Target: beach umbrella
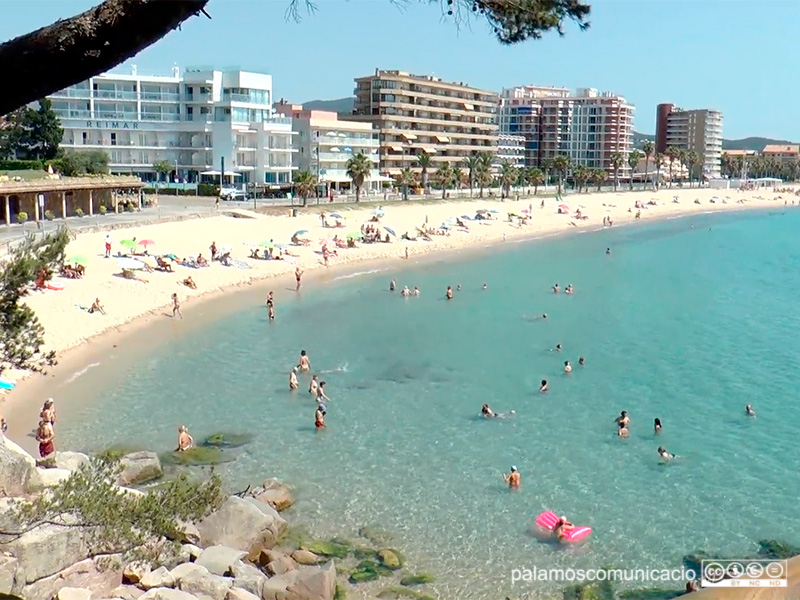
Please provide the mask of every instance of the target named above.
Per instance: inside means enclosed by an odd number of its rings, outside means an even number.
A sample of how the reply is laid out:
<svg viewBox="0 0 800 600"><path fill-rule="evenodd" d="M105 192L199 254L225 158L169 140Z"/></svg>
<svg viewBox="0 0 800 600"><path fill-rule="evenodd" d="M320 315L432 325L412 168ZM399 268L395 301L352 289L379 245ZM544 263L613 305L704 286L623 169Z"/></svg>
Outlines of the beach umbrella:
<svg viewBox="0 0 800 600"><path fill-rule="evenodd" d="M384 226L383 229L392 236L396 237L397 235L394 229L390 227L386 226Z"/></svg>
<svg viewBox="0 0 800 600"><path fill-rule="evenodd" d="M136 247L137 243L135 240L130 239L128 240L121 240L119 243L120 246L131 249Z"/></svg>
<svg viewBox="0 0 800 600"><path fill-rule="evenodd" d="M306 234L309 232L306 230L297 230L292 236L293 239Z"/></svg>
<svg viewBox="0 0 800 600"><path fill-rule="evenodd" d="M156 243L152 240L146 239L138 242L138 245L141 246L147 247L148 246L154 245Z"/></svg>
<svg viewBox="0 0 800 600"><path fill-rule="evenodd" d="M164 254L164 258L168 258L173 261L177 261L178 259L177 255L173 254L174 253Z"/></svg>
<svg viewBox="0 0 800 600"><path fill-rule="evenodd" d="M330 218L337 219L344 219L344 218L341 214L337 213L332 213L328 215Z"/></svg>
<svg viewBox="0 0 800 600"><path fill-rule="evenodd" d="M465 220L472 220L472 218L468 215L462 215L461 214L460 219Z"/></svg>
<svg viewBox="0 0 800 600"><path fill-rule="evenodd" d="M476 211L476 214L485 214L489 212L488 210L484 209L480 209Z"/></svg>
<svg viewBox="0 0 800 600"><path fill-rule="evenodd" d="M450 225L446 222L445 222L440 225L440 229L442 229L446 230L450 228Z"/></svg>
<svg viewBox="0 0 800 600"><path fill-rule="evenodd" d="M491 214L500 214L499 210L493 209L488 212Z"/></svg>
<svg viewBox="0 0 800 600"><path fill-rule="evenodd" d="M359 240L363 239L363 234L360 232L352 232L347 235L347 239L350 240Z"/></svg>
<svg viewBox="0 0 800 600"><path fill-rule="evenodd" d="M270 249L274 247L275 245L272 240L268 240L270 241L264 241L259 244L260 247L262 247Z"/></svg>
<svg viewBox="0 0 800 600"><path fill-rule="evenodd" d="M145 268L145 263L136 259L128 258L120 258L117 262L118 266L123 270L141 270Z"/></svg>
<svg viewBox="0 0 800 600"><path fill-rule="evenodd" d="M559 210L565 213L568 213L569 211L569 206L565 204L562 204L558 206L558 208Z"/></svg>
<svg viewBox="0 0 800 600"><path fill-rule="evenodd" d="M280 250L283 250L287 248L287 245L283 244L275 244L275 246L274 247Z"/></svg>
<svg viewBox="0 0 800 600"><path fill-rule="evenodd" d="M69 264L75 264L84 265L84 266L88 264L88 258L83 255L76 255L69 258L66 262Z"/></svg>

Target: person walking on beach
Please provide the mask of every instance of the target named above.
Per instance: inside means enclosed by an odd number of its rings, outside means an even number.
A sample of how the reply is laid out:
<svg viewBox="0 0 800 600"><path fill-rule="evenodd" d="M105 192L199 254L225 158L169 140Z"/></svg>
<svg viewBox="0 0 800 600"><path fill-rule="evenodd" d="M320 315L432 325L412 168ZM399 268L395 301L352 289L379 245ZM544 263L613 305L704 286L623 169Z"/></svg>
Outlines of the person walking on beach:
<svg viewBox="0 0 800 600"><path fill-rule="evenodd" d="M299 291L301 287L301 278L303 273L302 268L301 270L299 266L295 269L296 287L296 291Z"/></svg>
<svg viewBox="0 0 800 600"><path fill-rule="evenodd" d="M511 466L511 470L509 474L504 474L503 477L504 481L508 484L510 489L519 489L521 482L521 477L518 471L516 466Z"/></svg>
<svg viewBox="0 0 800 600"><path fill-rule="evenodd" d="M216 259L217 253L217 248L214 240L212 243L210 247L209 248L211 254L211 258L212 262Z"/></svg>
<svg viewBox="0 0 800 600"><path fill-rule="evenodd" d="M178 428L179 436L178 443L177 452L183 452L188 450L193 447L193 440L192 436L188 433L188 429L183 425Z"/></svg>
<svg viewBox="0 0 800 600"><path fill-rule="evenodd" d="M172 303L173 304L172 311L172 315L173 319L177 314L182 320L182 314L180 308L180 302L177 293L173 293L171 297Z"/></svg>
<svg viewBox="0 0 800 600"><path fill-rule="evenodd" d="M105 249L104 258L110 258L111 254L112 244L112 239L109 233L105 237Z"/></svg>
<svg viewBox="0 0 800 600"><path fill-rule="evenodd" d="M299 356L298 366L301 371L306 372L310 371L310 361L308 356L305 350L301 350L300 357Z"/></svg>

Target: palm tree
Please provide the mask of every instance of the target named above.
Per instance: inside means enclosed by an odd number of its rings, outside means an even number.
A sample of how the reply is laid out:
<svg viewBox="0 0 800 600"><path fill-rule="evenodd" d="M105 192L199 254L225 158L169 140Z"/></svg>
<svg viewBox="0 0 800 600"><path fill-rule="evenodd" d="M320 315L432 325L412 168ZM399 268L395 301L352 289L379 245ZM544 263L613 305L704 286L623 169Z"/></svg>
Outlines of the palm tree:
<svg viewBox="0 0 800 600"><path fill-rule="evenodd" d="M660 172L661 168L664 164L665 157L663 153L656 153L654 156L654 164L656 171L656 181L654 185L654 190L660 183Z"/></svg>
<svg viewBox="0 0 800 600"><path fill-rule="evenodd" d="M368 157L362 151L350 157L346 164L346 174L352 181L356 191L356 203L359 203L361 187L369 177L372 165Z"/></svg>
<svg viewBox="0 0 800 600"><path fill-rule="evenodd" d="M453 168L454 181L455 189L460 190L466 174L463 171L461 167L457 166Z"/></svg>
<svg viewBox="0 0 800 600"><path fill-rule="evenodd" d="M523 166L518 168L517 169L517 179L516 183L522 190L526 196L528 192L527 186L529 185L529 170Z"/></svg>
<svg viewBox="0 0 800 600"><path fill-rule="evenodd" d="M435 173L434 178L436 184L440 186L442 190L442 199L445 199L447 190L454 185L456 179L454 171L449 162L446 162L441 164Z"/></svg>
<svg viewBox="0 0 800 600"><path fill-rule="evenodd" d="M654 151L654 146L653 142L649 141L644 141L643 148L644 155L646 159L645 168L645 188L646 190L648 179L649 163L650 157Z"/></svg>
<svg viewBox="0 0 800 600"><path fill-rule="evenodd" d="M597 192L600 192L602 184L607 180L608 176L606 171L602 169L596 169L592 171L591 179L597 186Z"/></svg>
<svg viewBox="0 0 800 600"><path fill-rule="evenodd" d="M553 169L557 172L558 178L558 195L562 195L563 179L565 178L570 167L570 160L568 156L564 155L558 155L553 159L552 164Z"/></svg>
<svg viewBox="0 0 800 600"><path fill-rule="evenodd" d="M484 188L490 185L493 179L492 170L493 156L487 152L480 152L476 155L478 160L477 168L475 173L479 187L479 197L483 199L483 192Z"/></svg>
<svg viewBox="0 0 800 600"><path fill-rule="evenodd" d="M610 155L609 159L610 165L613 171L614 185L614 189L615 193L618 189L619 179L619 170L623 167L624 163L624 158L622 154L618 152L615 152Z"/></svg>
<svg viewBox="0 0 800 600"><path fill-rule="evenodd" d="M511 187L519 180L519 173L516 167L508 161L503 161L500 166L500 175L499 175L502 193L500 198L504 197L509 198L510 196Z"/></svg>
<svg viewBox="0 0 800 600"><path fill-rule="evenodd" d="M579 166L573 170L573 181L579 194L585 186L591 176L591 172L585 166Z"/></svg>
<svg viewBox="0 0 800 600"><path fill-rule="evenodd" d="M399 175L396 178L397 185L402 188L403 200L408 200L408 188L416 183L416 174L407 167L401 171Z"/></svg>
<svg viewBox="0 0 800 600"><path fill-rule="evenodd" d="M478 168L480 161L477 154L472 155L467 157L463 160L463 166L467 169L468 173L469 186L470 192L470 197L474 196L473 195L473 190L474 184L476 180L476 172Z"/></svg>
<svg viewBox="0 0 800 600"><path fill-rule="evenodd" d="M631 170L630 175L630 188L631 192L634 188L633 183L634 178L633 176L636 169L642 156L643 156L642 152L637 149L634 149L629 153L627 161L629 166Z"/></svg>
<svg viewBox="0 0 800 600"><path fill-rule="evenodd" d="M694 150L690 150L686 156L687 163L689 167L689 182L690 188L692 184L692 180L695 169L699 163L699 157L698 153Z"/></svg>
<svg viewBox="0 0 800 600"><path fill-rule="evenodd" d="M680 150L676 147L672 146L667 149L666 155L670 159L669 170L670 180L669 187L672 188L673 182L673 171L674 161L678 159L680 155Z"/></svg>
<svg viewBox="0 0 800 600"><path fill-rule="evenodd" d="M685 168L688 173L687 163L688 165L687 156L687 150L684 148L679 148L678 157L679 164L680 166L679 181L683 182L683 172Z"/></svg>
<svg viewBox="0 0 800 600"><path fill-rule="evenodd" d="M538 187L544 183L545 179L545 175L540 169L536 168L531 168L528 172L528 177L530 184L534 186L534 195L536 195L538 191Z"/></svg>
<svg viewBox="0 0 800 600"><path fill-rule="evenodd" d="M416 161L417 165L421 168L421 183L425 193L427 193L428 189L428 169L431 165L431 159L430 155L424 153L417 156Z"/></svg>
<svg viewBox="0 0 800 600"><path fill-rule="evenodd" d="M301 198L303 203L303 207L307 206L307 201L311 194L315 192L317 185L317 179L310 171L305 170L295 172L294 179L294 185L296 192Z"/></svg>

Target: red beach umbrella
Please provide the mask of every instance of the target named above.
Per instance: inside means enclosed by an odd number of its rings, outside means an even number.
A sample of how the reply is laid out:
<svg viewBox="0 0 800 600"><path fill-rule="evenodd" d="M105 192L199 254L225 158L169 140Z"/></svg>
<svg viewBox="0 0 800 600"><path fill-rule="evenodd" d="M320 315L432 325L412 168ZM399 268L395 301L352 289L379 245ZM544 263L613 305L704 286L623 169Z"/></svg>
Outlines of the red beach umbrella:
<svg viewBox="0 0 800 600"><path fill-rule="evenodd" d="M145 239L147 240L142 240L137 243L139 244L137 245L146 247L152 245L156 244L155 243L153 240L149 240Z"/></svg>

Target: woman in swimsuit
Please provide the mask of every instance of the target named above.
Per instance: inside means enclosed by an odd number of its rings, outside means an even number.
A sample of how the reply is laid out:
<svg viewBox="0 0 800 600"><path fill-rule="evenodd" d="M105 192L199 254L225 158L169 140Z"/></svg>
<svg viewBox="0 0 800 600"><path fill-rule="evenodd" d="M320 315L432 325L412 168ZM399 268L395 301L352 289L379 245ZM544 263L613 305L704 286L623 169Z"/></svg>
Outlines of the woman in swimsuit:
<svg viewBox="0 0 800 600"><path fill-rule="evenodd" d="M54 406L54 400L50 397L44 404L42 410L40 414L40 420L53 426L55 424L56 416Z"/></svg>
<svg viewBox="0 0 800 600"><path fill-rule="evenodd" d="M565 516L561 516L555 528L554 529L554 533L558 541L563 541L565 537L570 531L574 529L574 525L567 520Z"/></svg>
<svg viewBox="0 0 800 600"><path fill-rule="evenodd" d="M193 447L193 440L192 436L188 433L188 429L183 425L178 428L179 434L178 447L175 451L182 452L187 451Z"/></svg>
<svg viewBox="0 0 800 600"><path fill-rule="evenodd" d="M315 414L315 428L320 429L325 428L324 416L326 414L324 409L321 405L317 407Z"/></svg>
<svg viewBox="0 0 800 600"><path fill-rule="evenodd" d="M289 386L290 390L297 390L299 387L299 383L297 377L297 367L292 369L289 375Z"/></svg>
<svg viewBox="0 0 800 600"><path fill-rule="evenodd" d="M54 431L51 423L41 420L36 433L36 438L39 443L39 452L41 458L45 458L51 455L55 452L54 443Z"/></svg>

